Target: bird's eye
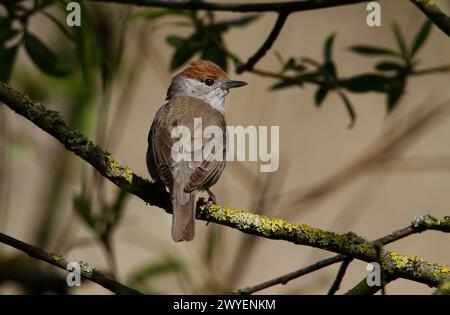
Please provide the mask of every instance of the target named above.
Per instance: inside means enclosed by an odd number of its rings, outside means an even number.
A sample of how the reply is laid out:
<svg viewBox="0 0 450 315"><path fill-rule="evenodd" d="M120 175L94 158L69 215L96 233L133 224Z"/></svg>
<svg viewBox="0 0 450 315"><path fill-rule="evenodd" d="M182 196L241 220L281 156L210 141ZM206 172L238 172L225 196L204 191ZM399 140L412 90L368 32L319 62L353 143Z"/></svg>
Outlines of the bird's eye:
<svg viewBox="0 0 450 315"><path fill-rule="evenodd" d="M214 84L214 80L210 78L208 78L204 80L204 84L207 84L205 85L210 86Z"/></svg>

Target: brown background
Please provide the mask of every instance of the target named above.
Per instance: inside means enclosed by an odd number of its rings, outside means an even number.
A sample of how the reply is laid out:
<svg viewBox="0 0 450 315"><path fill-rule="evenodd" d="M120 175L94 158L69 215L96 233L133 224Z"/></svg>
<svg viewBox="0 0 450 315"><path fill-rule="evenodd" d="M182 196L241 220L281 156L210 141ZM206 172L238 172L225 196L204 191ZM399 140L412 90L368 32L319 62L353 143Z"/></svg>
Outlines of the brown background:
<svg viewBox="0 0 450 315"><path fill-rule="evenodd" d="M355 128L347 129L348 117L337 95L329 95L319 110L313 105L314 87L294 88L272 92L267 89L275 81L250 74L236 76L231 70L230 77L250 82L247 87L232 91L226 102L227 123L234 125L280 125L280 169L271 176L272 187L269 194L282 194L278 203L265 205L265 213L270 216L281 213L290 220L341 233L351 230L369 239L374 239L407 225L413 217L429 213L438 217L448 215L450 178L447 166L426 170L390 168L366 172L317 203L306 207L297 207L290 204L303 191L321 182L356 159L375 140L390 121L418 107L450 99L448 74L413 77L408 83L407 92L392 115L386 115L383 95L371 93L350 96L358 115ZM408 1L382 1L382 27L367 27L365 4L355 5L295 14L290 17L271 51L258 64L258 68L278 70L279 64L273 52L278 51L284 56L311 56L321 60L324 39L333 31L337 34L334 51L340 75L347 76L372 70L372 60L347 51L350 45L361 43L395 47L390 25L397 20L410 43L424 19L422 13ZM138 198L130 197L124 219L114 237L120 279L126 279L130 272L148 262L157 261L163 253L184 257L195 274L194 283L210 272L219 279L223 278L234 260L237 246L243 233L221 226L224 239L220 249L221 255L211 271L202 267L200 255L206 228L204 222L197 222L196 238L193 242L176 244L170 238L170 216L160 209L147 206ZM149 126L157 109L161 105L172 74L167 70L172 50L164 41L166 34L188 34L190 30L161 26L155 31L149 32L138 40L148 41L148 53L139 56L142 74L130 100L119 104L117 93L113 93L112 107L126 106L129 112L120 140L108 139L115 144L112 155L141 175L148 177L145 162L146 139ZM29 122L7 110L6 115L12 127L11 135L23 139L26 145L12 150L12 172L10 212L7 222L1 226L4 231L20 239L29 240L36 221L35 204L43 198L42 191L54 163L52 155L55 150L63 150L62 146ZM260 239L249 259L247 267L233 289L258 283L302 267L333 254L324 251L277 241ZM230 162L214 190L220 204L252 210L261 193L254 181L265 182L268 175L258 172L259 164L254 162ZM436 232L426 232L395 243L386 248L435 262L450 263L449 236ZM415 140L409 148L401 153L401 157L434 156L450 156L450 119L445 118ZM248 28L232 30L226 37L227 46L245 60L262 43L270 30L275 18L275 14L265 14ZM338 264L290 282L287 286L277 286L261 292L266 293L324 294L334 279ZM82 163L76 162L69 173L73 180L65 191L59 218L60 232L64 230L67 222L71 219L70 239L93 238L72 212L72 196L80 191ZM421 53L422 67L432 67L450 63L450 40L434 26L429 39ZM106 260L99 246L91 244L66 253L67 259L88 261L94 267L106 267ZM425 294L432 292L427 286L404 280L399 280L387 286L388 293ZM357 283L365 274L366 263L353 262L343 281L341 292ZM174 278L164 276L154 281L152 287L166 293L185 293ZM130 36L127 43L127 63L135 59L136 37ZM28 71L38 79L40 75L22 53L20 60L22 71ZM99 286L86 284L75 293L109 293ZM65 111L56 98L46 106ZM0 293L16 292L15 286L2 286ZM45 29L45 21L36 18L34 27ZM436 1L449 13L449 1ZM236 14L222 13L218 17L232 17ZM112 184L106 183L107 190L112 192Z"/></svg>

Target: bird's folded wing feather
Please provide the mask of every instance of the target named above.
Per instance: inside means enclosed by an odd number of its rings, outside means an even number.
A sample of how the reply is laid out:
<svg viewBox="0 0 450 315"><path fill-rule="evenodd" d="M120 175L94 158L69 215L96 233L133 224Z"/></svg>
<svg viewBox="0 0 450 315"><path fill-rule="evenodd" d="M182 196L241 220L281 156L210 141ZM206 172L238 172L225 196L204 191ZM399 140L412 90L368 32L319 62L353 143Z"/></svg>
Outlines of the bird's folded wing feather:
<svg viewBox="0 0 450 315"><path fill-rule="evenodd" d="M171 155L171 150L174 140L167 129L163 127L162 120L165 108L162 106L156 115L150 131L150 135L149 140L151 147L152 151L157 174L162 182L167 186L171 187L173 182L172 169L175 163L174 162Z"/></svg>

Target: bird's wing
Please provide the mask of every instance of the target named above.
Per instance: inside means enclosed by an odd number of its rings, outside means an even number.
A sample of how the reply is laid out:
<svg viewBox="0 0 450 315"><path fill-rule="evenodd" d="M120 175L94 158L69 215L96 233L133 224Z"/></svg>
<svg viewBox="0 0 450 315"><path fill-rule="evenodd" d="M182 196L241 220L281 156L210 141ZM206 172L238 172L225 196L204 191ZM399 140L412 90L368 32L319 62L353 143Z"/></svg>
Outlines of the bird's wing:
<svg viewBox="0 0 450 315"><path fill-rule="evenodd" d="M203 156L203 160L200 162L194 162L188 163L189 167L193 170L189 181L184 190L188 192L196 190L202 190L208 188L216 183L220 176L225 166L226 148L226 134L222 134L221 144L216 142L218 139L211 138L207 140L203 139L203 144L201 148L202 153L209 152L208 156ZM219 150L216 155L214 153L216 149ZM210 149L214 147L214 150Z"/></svg>
<svg viewBox="0 0 450 315"><path fill-rule="evenodd" d="M166 106L162 106L158 111L155 117L150 130L148 142L149 142L149 149L151 154L151 158L153 158L154 168L159 181L171 188L173 182L172 169L175 164L171 156L171 148L173 144L173 140L169 132L164 126L163 121L165 114Z"/></svg>
<svg viewBox="0 0 450 315"><path fill-rule="evenodd" d="M191 192L195 190L199 190L208 188L216 183L222 172L225 166L225 160L221 161L208 160L204 160L199 166L195 168L190 177L190 182L186 185L184 190L187 192Z"/></svg>

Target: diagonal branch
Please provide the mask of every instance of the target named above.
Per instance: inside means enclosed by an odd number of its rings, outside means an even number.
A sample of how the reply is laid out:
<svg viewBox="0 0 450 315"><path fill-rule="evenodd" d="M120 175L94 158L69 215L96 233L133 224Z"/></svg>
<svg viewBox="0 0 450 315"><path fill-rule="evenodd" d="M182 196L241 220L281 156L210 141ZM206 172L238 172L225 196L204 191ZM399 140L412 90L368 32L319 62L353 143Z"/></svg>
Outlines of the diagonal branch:
<svg viewBox="0 0 450 315"><path fill-rule="evenodd" d="M438 220L428 215L425 215L414 219L409 226L398 230L374 241L376 243L386 245L414 234L429 230L441 231L450 233L450 218L446 217L442 220ZM341 255L337 255L332 257L322 260L303 268L253 286L241 289L235 291L234 294L251 294L278 284L286 284L290 281L307 274L345 260L347 256Z"/></svg>
<svg viewBox="0 0 450 315"><path fill-rule="evenodd" d="M59 112L46 109L42 104L33 101L27 96L13 89L0 81L0 100L17 113L26 118L51 135L64 145L67 150L73 152L99 171L99 173L122 189L141 198L141 199L150 204L164 209L169 212L171 211L171 204L169 195L162 186L148 181L138 176L129 168L120 164L106 151L96 145L80 132L69 127L65 122L63 116Z"/></svg>
<svg viewBox="0 0 450 315"><path fill-rule="evenodd" d="M328 292L328 295L333 295L339 290L341 283L348 268L353 259L351 258L346 258L342 263L339 269L335 279L333 283Z"/></svg>
<svg viewBox="0 0 450 315"><path fill-rule="evenodd" d="M39 248L21 241L0 232L0 242L6 244L23 252L34 258L41 260L65 270L67 270L67 266L69 262L60 256L50 254ZM128 287L112 279L100 272L85 265L81 265L81 275L82 277L100 285L105 288L117 294L137 295L142 293L134 289Z"/></svg>
<svg viewBox="0 0 450 315"><path fill-rule="evenodd" d="M380 286L375 285L371 286L367 284L366 278L362 279L359 283L345 293L345 295L372 295L376 293L381 289L383 288L389 283L396 279L396 277L389 276L387 277L383 276Z"/></svg>
<svg viewBox="0 0 450 315"><path fill-rule="evenodd" d="M66 149L75 153L94 167L105 177L122 189L139 197L153 205L159 206L170 212L170 201L168 193L161 187L145 180L133 173L131 169L121 165L108 153L97 146L80 132L72 129L67 125L60 113L46 109L42 104L34 102L27 96L0 82L0 101L50 134L64 145ZM280 219L253 214L246 211L233 209L216 205L207 208L200 203L197 209L197 218L203 220L231 227L246 233L277 240L284 240L300 245L304 245L323 249L369 262L378 261L378 254L375 246L354 233L339 234L314 228L304 224L293 224ZM424 261L419 258L402 255L395 252L381 251L381 260L383 271L390 276L400 277L435 286L450 277L450 267ZM441 221L431 222L431 226L450 225L450 216Z"/></svg>
<svg viewBox="0 0 450 315"><path fill-rule="evenodd" d="M435 1L429 0L410 0L436 25L440 29L448 36L450 36L450 17L448 16L436 5Z"/></svg>
<svg viewBox="0 0 450 315"><path fill-rule="evenodd" d="M368 262L380 261L383 272L388 275L412 280L429 285L435 286L445 279L450 278L450 270L448 266L425 262L418 257L406 256L393 251L382 250L378 256L378 250L374 243L368 242L354 233L339 234L314 228L304 224L293 224L280 219L253 214L243 210L239 210L216 205L208 207L200 206L197 210L197 218L231 227L246 233L271 239L288 241L298 245L303 245L323 249ZM444 225L450 224L450 216L444 219Z"/></svg>
<svg viewBox="0 0 450 315"><path fill-rule="evenodd" d="M281 31L288 17L288 13L280 13L274 25L272 30L267 38L263 44L255 53L252 57L250 57L246 63L238 67L236 71L237 73L241 73L247 71L251 71L256 63L262 58L271 47L277 38Z"/></svg>

